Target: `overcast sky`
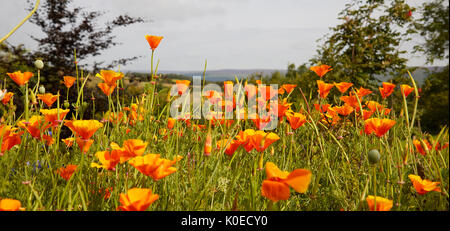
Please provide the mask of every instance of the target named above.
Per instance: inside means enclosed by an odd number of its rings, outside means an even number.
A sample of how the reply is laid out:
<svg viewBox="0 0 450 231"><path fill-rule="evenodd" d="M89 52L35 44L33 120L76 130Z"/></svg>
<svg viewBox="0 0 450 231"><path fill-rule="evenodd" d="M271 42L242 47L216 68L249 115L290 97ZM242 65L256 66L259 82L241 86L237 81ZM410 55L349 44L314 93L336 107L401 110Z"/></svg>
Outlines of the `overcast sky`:
<svg viewBox="0 0 450 231"><path fill-rule="evenodd" d="M301 64L308 61L316 52L318 40L329 32L329 28L339 24L338 15L348 1L340 0L226 0L104 0L75 0L73 4L93 9L108 11L103 18L110 19L119 14L128 13L132 16L140 16L152 21L115 30L117 41L123 44L107 51L95 59L110 61L116 57L144 56L132 64L121 68L128 70L149 70L150 49L144 37L147 34L164 36L155 56L160 60L160 70L176 70L181 71L202 69L207 58L209 70L224 69L251 69L255 68L274 69L285 69L289 63ZM26 0L1 0L0 17L0 36L4 35L26 16ZM28 21L6 41L16 45L23 42L28 49L36 49L36 43L29 38L30 34L40 34L39 29ZM425 59L419 55L408 54L404 56L410 60L408 65L424 65ZM425 0L405 0L409 4L416 7ZM412 44L402 44L401 48L411 50ZM444 65L444 62L436 62L435 65Z"/></svg>

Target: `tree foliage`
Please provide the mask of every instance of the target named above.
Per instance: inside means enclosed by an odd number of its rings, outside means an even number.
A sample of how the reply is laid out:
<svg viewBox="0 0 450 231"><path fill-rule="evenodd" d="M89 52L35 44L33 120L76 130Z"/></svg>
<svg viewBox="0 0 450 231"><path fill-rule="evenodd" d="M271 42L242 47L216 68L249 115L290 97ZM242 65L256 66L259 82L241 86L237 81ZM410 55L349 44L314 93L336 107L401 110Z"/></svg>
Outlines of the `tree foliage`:
<svg viewBox="0 0 450 231"><path fill-rule="evenodd" d="M402 0L394 0L390 1L378 0L354 0L347 4L345 8L339 15L339 19L344 20L342 23L331 29L331 35L326 36L324 42L317 51L318 53L311 61L312 64L324 63L333 67L333 72L327 76L327 80L335 80L352 82L357 86L377 85L378 83L376 76L399 72L405 68L407 59L401 57L406 51L399 49L400 42L408 39L404 35L410 31L400 31L399 29L411 21L410 12L415 10Z"/></svg>
<svg viewBox="0 0 450 231"><path fill-rule="evenodd" d="M415 46L415 51L424 53L426 55L428 63L432 63L436 60L449 59L449 5L443 0L435 0L430 2L425 2L420 9L421 15L413 25L415 32L420 34L423 38L425 40L423 44Z"/></svg>
<svg viewBox="0 0 450 231"><path fill-rule="evenodd" d="M72 0L48 0L43 3L39 9L31 18L30 22L38 26L44 34L44 37L31 36L38 44L38 49L35 55L45 60L47 64L63 72L69 72L73 69L74 53L76 49L77 59L82 60L100 55L103 51L119 44L112 33L115 28L128 26L137 23L141 23L145 20L141 18L135 18L128 15L120 15L110 21L108 21L102 26L98 25L101 18L105 13L100 11L88 11L83 7L71 7ZM104 65L104 62L94 61L91 66L96 70L103 65L104 68L112 68L119 64L125 65L131 61L137 59L137 57L119 59L110 64Z"/></svg>
<svg viewBox="0 0 450 231"><path fill-rule="evenodd" d="M435 60L449 59L449 3L442 0L433 0L435 1L426 2L419 8L421 14L417 21L413 24L413 28L422 36L425 42L416 46L414 51L423 53L427 59L427 63L432 64ZM433 73L426 78L425 82L419 103L421 111L421 124L424 130L437 134L444 125L449 126L449 66L447 61L447 66L440 71Z"/></svg>

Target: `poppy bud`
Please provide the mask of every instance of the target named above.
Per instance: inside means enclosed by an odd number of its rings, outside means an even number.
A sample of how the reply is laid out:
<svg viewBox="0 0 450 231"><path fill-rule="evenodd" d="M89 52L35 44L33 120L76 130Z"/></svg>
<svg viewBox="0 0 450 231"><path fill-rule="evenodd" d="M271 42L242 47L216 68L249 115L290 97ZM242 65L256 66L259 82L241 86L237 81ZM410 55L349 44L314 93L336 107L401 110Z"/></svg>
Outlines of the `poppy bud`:
<svg viewBox="0 0 450 231"><path fill-rule="evenodd" d="M381 156L378 150L374 149L372 150L370 150L368 154L368 158L370 163L373 164L377 164L379 161Z"/></svg>
<svg viewBox="0 0 450 231"><path fill-rule="evenodd" d="M42 84L39 88L39 93L41 94L45 94L45 88Z"/></svg>
<svg viewBox="0 0 450 231"><path fill-rule="evenodd" d="M207 157L208 156L211 154L212 148L212 138L210 133L208 132L206 139L205 145L204 148L204 153Z"/></svg>
<svg viewBox="0 0 450 231"><path fill-rule="evenodd" d="M64 102L63 106L67 109L70 105L68 101L67 100L65 101Z"/></svg>
<svg viewBox="0 0 450 231"><path fill-rule="evenodd" d="M34 92L30 89L29 88L31 103L33 104L37 104L36 96L35 96Z"/></svg>
<svg viewBox="0 0 450 231"><path fill-rule="evenodd" d="M43 69L44 65L43 61L38 59L38 60L35 61L34 64L37 69Z"/></svg>

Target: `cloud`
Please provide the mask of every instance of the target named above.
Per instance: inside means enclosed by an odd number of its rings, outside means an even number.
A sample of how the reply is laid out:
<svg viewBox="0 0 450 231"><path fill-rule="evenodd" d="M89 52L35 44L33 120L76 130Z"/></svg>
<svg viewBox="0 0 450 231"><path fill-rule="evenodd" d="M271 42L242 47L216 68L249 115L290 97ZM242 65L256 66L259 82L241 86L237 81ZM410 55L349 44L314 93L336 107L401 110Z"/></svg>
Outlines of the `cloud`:
<svg viewBox="0 0 450 231"><path fill-rule="evenodd" d="M122 44L104 52L104 54L95 59L99 61L111 61L116 58L123 57L142 56L145 57L124 68L142 70L148 69L149 57L149 49L144 37L147 33L165 36L157 52L157 57L161 60L159 69L170 70L197 70L202 69L205 59L208 59L208 69L238 68L285 68L289 62L299 64L307 61L316 53L317 45L317 39L324 37L329 32L329 28L339 24L338 15L348 1L323 0L319 2L315 0L226 0L134 0L130 1L116 0L99 0L87 1L73 0L74 5L86 7L87 10L98 10L105 11L104 20L113 18L118 15L126 13L132 16L138 16L153 20L148 23L137 24L115 30L114 34ZM0 35L5 34L26 16L26 0L2 1L0 12ZM29 49L35 49L35 43L29 38L30 34L39 35L39 28L28 22L7 40L13 44L24 43ZM424 63L424 57L411 57L410 65L419 65ZM417 6L426 0L409 0L408 3ZM83 60L88 63L93 60Z"/></svg>

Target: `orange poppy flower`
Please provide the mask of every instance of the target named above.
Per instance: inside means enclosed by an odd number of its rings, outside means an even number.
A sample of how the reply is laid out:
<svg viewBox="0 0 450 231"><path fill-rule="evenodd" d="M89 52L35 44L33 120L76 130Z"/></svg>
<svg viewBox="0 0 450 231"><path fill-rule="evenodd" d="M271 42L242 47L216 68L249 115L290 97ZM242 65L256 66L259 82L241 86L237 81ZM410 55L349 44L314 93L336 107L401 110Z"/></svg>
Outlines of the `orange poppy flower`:
<svg viewBox="0 0 450 231"><path fill-rule="evenodd" d="M60 82L62 83L68 88L72 87L73 85L76 80L76 78L71 76L64 76L63 79L65 80Z"/></svg>
<svg viewBox="0 0 450 231"><path fill-rule="evenodd" d="M173 129L174 126L176 121L174 118L168 118L167 128L169 129Z"/></svg>
<svg viewBox="0 0 450 231"><path fill-rule="evenodd" d="M226 144L225 150L225 154L229 156L232 156L237 149L240 145L238 141L230 139L223 139L216 142L216 146L218 149L222 149Z"/></svg>
<svg viewBox="0 0 450 231"><path fill-rule="evenodd" d="M42 132L48 129L51 125L51 124L44 120L42 116L34 115L29 119L29 121L22 120L18 122L18 126L25 129L32 137L38 140L41 140L41 132ZM47 145L52 145L53 141L52 137L44 134L43 136L42 134L42 138L47 141Z"/></svg>
<svg viewBox="0 0 450 231"><path fill-rule="evenodd" d="M155 201L159 198L159 194L153 194L151 190L152 189L142 188L133 188L128 190L126 195L122 193L120 194L120 198L119 200L121 204L122 205L117 208L117 210L124 211L144 211Z"/></svg>
<svg viewBox="0 0 450 231"><path fill-rule="evenodd" d="M440 182L434 182L424 179L423 181L421 177L416 175L410 174L408 176L413 184L413 185L417 192L418 193L421 195L423 195L427 193L432 191L441 192L441 190L439 186Z"/></svg>
<svg viewBox="0 0 450 231"><path fill-rule="evenodd" d="M383 87L379 87L380 93L383 99L387 98L389 96L393 93L396 86L396 85L391 83L385 82L382 83Z"/></svg>
<svg viewBox="0 0 450 231"><path fill-rule="evenodd" d="M98 72L95 77L99 77L105 83L110 86L114 86L115 88L116 84L117 80L118 80L124 77L124 74L121 72L116 72L112 70L101 70L99 74Z"/></svg>
<svg viewBox="0 0 450 231"><path fill-rule="evenodd" d="M22 73L21 71L17 71L12 73L7 73L7 74L14 82L20 86L22 86L26 84L33 75L34 74L30 72L26 72Z"/></svg>
<svg viewBox="0 0 450 231"><path fill-rule="evenodd" d="M117 113L112 112L108 111L109 112L106 112L104 119L107 120L112 123L117 124L121 123L126 123L126 121L124 119L124 113L121 111L120 111ZM122 108L125 110L126 107Z"/></svg>
<svg viewBox="0 0 450 231"><path fill-rule="evenodd" d="M255 125L257 129L263 129L271 120L271 116L269 115L265 116L262 118L258 115L260 114L257 114L253 116L257 118L251 119L252 121Z"/></svg>
<svg viewBox="0 0 450 231"><path fill-rule="evenodd" d="M385 106L375 101L369 101L365 103L372 113L373 113L377 111L381 114L387 115L389 114L391 110L387 108L385 108Z"/></svg>
<svg viewBox="0 0 450 231"><path fill-rule="evenodd" d="M321 113L322 113L326 112L331 105L329 104L324 104L318 105L320 104L314 104L315 109Z"/></svg>
<svg viewBox="0 0 450 231"><path fill-rule="evenodd" d="M287 120L288 120L291 127L291 128L295 130L296 129L302 126L306 121L306 116L300 113L296 113L291 113L287 114Z"/></svg>
<svg viewBox="0 0 450 231"><path fill-rule="evenodd" d="M368 101L367 100L366 105L370 110L372 112L374 112L378 110L379 112L383 111L384 107L384 105L377 103L379 102L373 101Z"/></svg>
<svg viewBox="0 0 450 231"><path fill-rule="evenodd" d="M96 152L95 156L98 158L101 164L102 165L95 163L91 163L91 167L102 168L106 169L107 170L114 170L115 166L119 163L120 159L120 151L116 150L112 150L111 152L109 151L104 151Z"/></svg>
<svg viewBox="0 0 450 231"><path fill-rule="evenodd" d="M283 84L281 88L285 90L288 94L292 92L297 86L297 84Z"/></svg>
<svg viewBox="0 0 450 231"><path fill-rule="evenodd" d="M181 95L189 88L190 82L189 80L176 80L176 86L178 91L178 95Z"/></svg>
<svg viewBox="0 0 450 231"><path fill-rule="evenodd" d="M210 133L209 131L206 137L204 148L204 153L207 157L208 156L211 154L212 148L212 138Z"/></svg>
<svg viewBox="0 0 450 231"><path fill-rule="evenodd" d="M16 211L21 210L21 202L18 200L6 198L0 200L0 211Z"/></svg>
<svg viewBox="0 0 450 231"><path fill-rule="evenodd" d="M362 113L364 121L365 120L366 120L370 118L374 112L373 111L365 110L363 108L363 113Z"/></svg>
<svg viewBox="0 0 450 231"><path fill-rule="evenodd" d="M317 84L319 89L318 90L319 94L321 98L326 98L330 91L334 86L334 84L329 84L324 82L320 80L317 80Z"/></svg>
<svg viewBox="0 0 450 231"><path fill-rule="evenodd" d="M107 83L98 83L98 86L106 96L108 96L112 94L113 93L116 86L116 84L112 85L108 85Z"/></svg>
<svg viewBox="0 0 450 231"><path fill-rule="evenodd" d="M102 123L96 120L65 120L65 126L69 127L73 133L85 140L86 140L90 139L99 128L103 127Z"/></svg>
<svg viewBox="0 0 450 231"><path fill-rule="evenodd" d="M400 87L402 92L403 92L403 94L406 98L413 90L414 92L414 88L409 86L410 85L402 84Z"/></svg>
<svg viewBox="0 0 450 231"><path fill-rule="evenodd" d="M197 124L199 125L195 124L192 126L193 131L200 131L206 129L206 125Z"/></svg>
<svg viewBox="0 0 450 231"><path fill-rule="evenodd" d="M110 145L113 150L115 150L119 151L120 155L120 163L123 163L131 158L138 156L142 156L148 144L148 143L143 141L139 139L128 139L123 142L123 147L121 147L116 143L112 142Z"/></svg>
<svg viewBox="0 0 450 231"><path fill-rule="evenodd" d="M278 90L275 90L272 86L268 85L263 85L265 86L261 86L258 90L259 90L259 94L261 94L261 96L264 101L269 101L267 100L274 99L278 94Z"/></svg>
<svg viewBox="0 0 450 231"><path fill-rule="evenodd" d="M251 136L253 136L255 132L253 129L247 129L244 131L240 131L238 135L236 137L237 140L235 141L240 145L242 145L247 152L250 152L254 148L250 141Z"/></svg>
<svg viewBox="0 0 450 231"><path fill-rule="evenodd" d="M278 105L278 115L276 115L280 118L284 118L282 117L287 115L286 114L291 108L292 103L288 103L287 100L287 98L284 99L280 102L279 100Z"/></svg>
<svg viewBox="0 0 450 231"><path fill-rule="evenodd" d="M160 42L163 38L162 36L146 35L145 37L152 50L155 50L158 46Z"/></svg>
<svg viewBox="0 0 450 231"><path fill-rule="evenodd" d="M365 120L365 126L364 130L367 135L370 135L371 133L375 133L377 137L381 137L389 131L396 123L396 121L390 119L384 118L386 119L373 118L369 118L371 119Z"/></svg>
<svg viewBox="0 0 450 231"><path fill-rule="evenodd" d="M83 153L87 153L89 150L91 145L93 144L94 140L90 139L83 139L78 137L77 139L76 137L76 141L79 147L81 152Z"/></svg>
<svg viewBox="0 0 450 231"><path fill-rule="evenodd" d="M318 66L314 66L309 69L312 71L313 71L321 78L328 72L332 70L334 70L330 67L332 66L326 65L322 65Z"/></svg>
<svg viewBox="0 0 450 231"><path fill-rule="evenodd" d="M71 109L40 109L40 111L44 116L45 120L50 123L51 123L52 126L57 126L59 125L59 121L63 121L62 120L67 114L70 110ZM58 111L59 113L59 118L58 115Z"/></svg>
<svg viewBox="0 0 450 231"><path fill-rule="evenodd" d="M129 124L132 125L136 124L137 121L143 121L144 119L143 114L144 116L145 110L141 105L135 104L131 104L131 109L129 109L130 112L128 116ZM125 108L124 109L125 111Z"/></svg>
<svg viewBox="0 0 450 231"><path fill-rule="evenodd" d="M72 137L70 138L62 139L62 140L66 145L67 148L70 148L73 144L75 140L76 139Z"/></svg>
<svg viewBox="0 0 450 231"><path fill-rule="evenodd" d="M356 93L360 99L365 96L370 94L373 93L371 90L361 87L356 91Z"/></svg>
<svg viewBox="0 0 450 231"><path fill-rule="evenodd" d="M271 162L266 162L266 174L267 178L263 181L261 191L262 196L266 197L274 202L281 200L285 200L289 199L290 195L290 187L292 187L296 192L301 193L305 193L307 190L311 180L311 171L304 169L296 169L290 173L286 171L281 171L275 164Z"/></svg>
<svg viewBox="0 0 450 231"><path fill-rule="evenodd" d="M428 151L430 151L435 145L435 150L438 151L444 149L448 147L449 143L447 142L442 146L441 146L438 141L434 146L434 142L433 145L428 142L428 140L424 139L416 140L415 138L413 141L413 144L418 152L422 155L426 155Z"/></svg>
<svg viewBox="0 0 450 231"><path fill-rule="evenodd" d="M145 175L151 177L155 180L161 179L177 171L176 167L172 167L175 163L182 159L183 157L179 155L173 160L171 160L160 158L160 154L148 154L144 156L139 156L132 158L127 162L134 167L139 171Z"/></svg>
<svg viewBox="0 0 450 231"><path fill-rule="evenodd" d="M427 151L426 152L425 147L427 150L431 150L432 148L431 144L426 140L422 140L423 142L426 146L426 147L423 146L420 140L413 139L413 144L418 152L422 155L426 155Z"/></svg>
<svg viewBox="0 0 450 231"><path fill-rule="evenodd" d="M67 165L66 167L62 167L57 170L57 173L63 178L67 181L68 181L76 170L78 166L76 165Z"/></svg>
<svg viewBox="0 0 450 231"><path fill-rule="evenodd" d="M346 103L344 104L347 105L357 110L358 111L360 110L358 100L356 96L354 95L350 95L348 96L342 96L341 95L340 100Z"/></svg>
<svg viewBox="0 0 450 231"><path fill-rule="evenodd" d="M337 106L332 108L338 113L338 114L343 116L347 116L353 112L354 110L354 108L346 104L342 106Z"/></svg>
<svg viewBox="0 0 450 231"><path fill-rule="evenodd" d="M382 197L375 197L371 195L370 195L366 197L366 200L368 204L370 211L390 211L393 205L393 201ZM375 206L375 199L376 201L376 209Z"/></svg>
<svg viewBox="0 0 450 231"><path fill-rule="evenodd" d="M271 144L280 139L280 138L277 134L270 132L271 133L267 133L263 131L256 131L250 138L250 142L253 146L258 152L261 152L268 148Z"/></svg>
<svg viewBox="0 0 450 231"><path fill-rule="evenodd" d="M23 133L23 131L16 133L17 128L13 128L12 126L2 124L1 126L0 124L0 136L2 140L1 144L0 155L1 156L7 151L8 151L13 147L16 145L21 143L21 136Z"/></svg>
<svg viewBox="0 0 450 231"><path fill-rule="evenodd" d="M50 108L54 102L58 99L59 95L54 95L51 93L48 93L44 94L37 94L37 98L42 101Z"/></svg>
<svg viewBox="0 0 450 231"><path fill-rule="evenodd" d="M4 105L7 105L10 100L14 94L15 93L9 92L7 92L2 99L3 100L1 100Z"/></svg>
<svg viewBox="0 0 450 231"><path fill-rule="evenodd" d="M333 126L335 125L341 120L337 113L333 108L329 108L326 113L323 113L322 116L322 121L326 124L331 125L329 126Z"/></svg>
<svg viewBox="0 0 450 231"><path fill-rule="evenodd" d="M334 83L334 84L338 90L342 93L345 93L352 85L353 87L353 83L343 82L339 82L341 83Z"/></svg>

